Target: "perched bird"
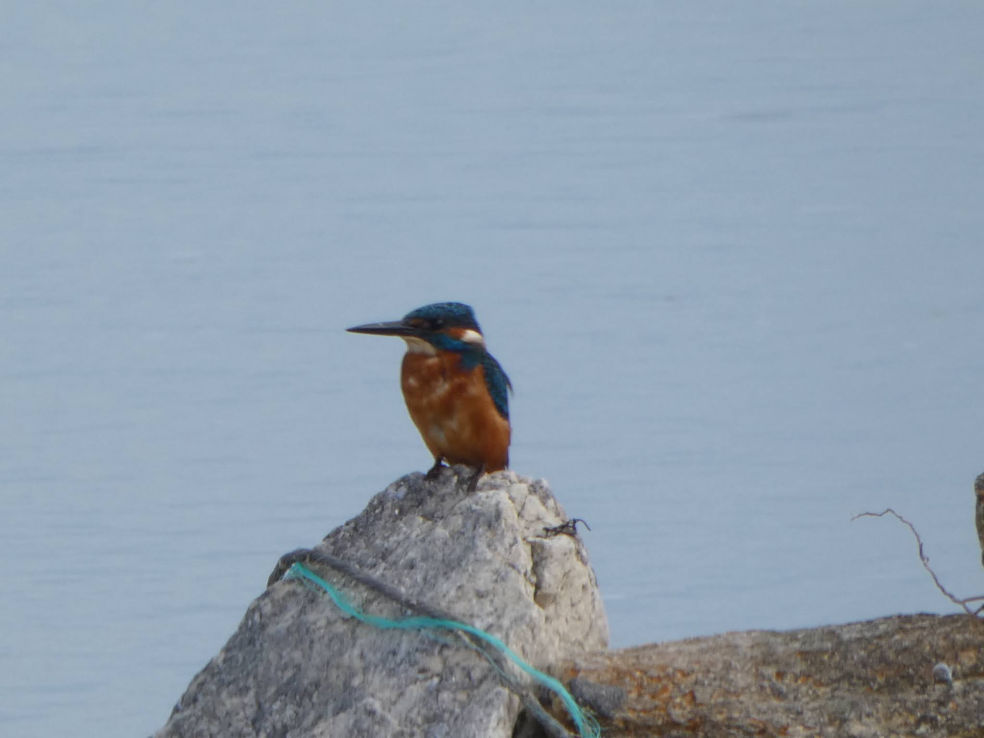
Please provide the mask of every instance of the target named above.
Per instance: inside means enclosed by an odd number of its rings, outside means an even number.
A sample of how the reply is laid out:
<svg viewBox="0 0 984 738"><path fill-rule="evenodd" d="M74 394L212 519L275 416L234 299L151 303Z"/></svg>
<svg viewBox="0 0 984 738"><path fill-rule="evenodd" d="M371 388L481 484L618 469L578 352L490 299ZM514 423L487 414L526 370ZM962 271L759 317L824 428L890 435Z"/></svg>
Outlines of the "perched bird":
<svg viewBox="0 0 984 738"><path fill-rule="evenodd" d="M508 393L512 386L500 364L487 350L483 335L471 307L458 302L444 302L424 306L410 312L398 321L365 324L349 328L349 332L400 337L407 343L407 351L402 361L401 386L409 413L435 460L427 476L434 477L444 460L450 464L463 464L477 469L470 486L474 488L481 474L507 468L511 432L508 407Z"/></svg>

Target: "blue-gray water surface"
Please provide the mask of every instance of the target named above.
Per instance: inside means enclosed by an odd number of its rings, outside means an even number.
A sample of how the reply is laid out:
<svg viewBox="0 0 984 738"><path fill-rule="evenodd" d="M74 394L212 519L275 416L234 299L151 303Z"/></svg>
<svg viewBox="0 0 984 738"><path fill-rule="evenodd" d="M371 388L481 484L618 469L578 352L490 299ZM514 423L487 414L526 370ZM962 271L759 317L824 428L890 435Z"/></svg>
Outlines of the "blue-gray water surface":
<svg viewBox="0 0 984 738"><path fill-rule="evenodd" d="M147 735L161 725L188 682L230 635L281 553L316 542L394 479L431 463L398 394L401 342L346 334L349 324L395 318L423 303L454 298L474 304L490 346L514 380L512 468L549 481L569 514L589 521L586 539L618 646L747 628L794 628L913 611L953 612L921 567L909 532L892 519L850 519L890 505L916 523L940 579L961 597L984 592L973 516L972 479L984 469L981 404L984 363L984 4L838 1L826 3L513 2L497 3L18 3L2 11L0 151L0 549L6 574L0 620L0 735Z"/></svg>

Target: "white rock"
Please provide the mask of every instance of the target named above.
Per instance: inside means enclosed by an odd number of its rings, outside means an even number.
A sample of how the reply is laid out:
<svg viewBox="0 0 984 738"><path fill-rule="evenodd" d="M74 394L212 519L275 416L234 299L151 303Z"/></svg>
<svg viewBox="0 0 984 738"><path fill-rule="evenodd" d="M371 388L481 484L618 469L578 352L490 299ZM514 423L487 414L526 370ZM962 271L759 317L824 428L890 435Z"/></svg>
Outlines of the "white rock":
<svg viewBox="0 0 984 738"><path fill-rule="evenodd" d="M448 633L436 637L416 631L378 629L342 614L327 598L294 580L275 583L250 606L240 626L217 656L195 677L158 736L373 736L511 736L522 706L517 697L504 687L488 661ZM559 526L568 519L544 482L525 479L508 470L483 478L476 492L466 492L470 471L456 468L429 482L420 473L405 476L374 497L364 512L328 535L319 548L402 590L412 599L440 608L498 637L535 667L548 672L568 657L608 646L608 627L596 581L581 540L566 535L546 536L543 528ZM411 615L385 597L326 567L310 566L345 594L362 611L395 619Z"/></svg>

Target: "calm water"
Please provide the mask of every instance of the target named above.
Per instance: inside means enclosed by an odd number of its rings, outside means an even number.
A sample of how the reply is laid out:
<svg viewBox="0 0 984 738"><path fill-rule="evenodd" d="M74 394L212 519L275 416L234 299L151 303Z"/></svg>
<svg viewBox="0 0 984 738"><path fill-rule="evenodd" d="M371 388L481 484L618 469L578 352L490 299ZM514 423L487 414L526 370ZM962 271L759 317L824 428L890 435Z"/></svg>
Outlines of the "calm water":
<svg viewBox="0 0 984 738"><path fill-rule="evenodd" d="M846 1L829 3L499 3L480 9L469 4L261 3L239 4L23 3L2 13L0 140L0 500L0 549L6 574L0 616L0 734L142 736L159 727L191 677L224 643L282 551L315 543L397 476L431 461L404 411L396 381L401 343L344 334L348 324L396 317L425 302L455 298L474 304L494 352L513 378L514 469L548 479L567 510L593 526L585 535L606 599L615 646L747 628L792 628L912 611L953 611L921 570L908 532L892 520L849 521L853 514L892 505L918 525L938 573L962 596L984 591L972 510L972 479L983 470L984 274L984 5Z"/></svg>

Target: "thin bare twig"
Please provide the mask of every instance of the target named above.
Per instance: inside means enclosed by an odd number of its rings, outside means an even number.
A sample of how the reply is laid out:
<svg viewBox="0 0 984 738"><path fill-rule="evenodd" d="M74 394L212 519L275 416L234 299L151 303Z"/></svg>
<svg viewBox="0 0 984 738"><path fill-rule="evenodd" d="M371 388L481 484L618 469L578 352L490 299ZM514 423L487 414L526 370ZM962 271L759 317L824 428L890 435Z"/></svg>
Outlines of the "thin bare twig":
<svg viewBox="0 0 984 738"><path fill-rule="evenodd" d="M924 550L924 544L919 533L913 524L904 517L891 508L887 508L880 513L866 512L858 514L852 517L852 521L862 517L882 517L886 515L891 515L909 528L918 545L918 551L923 567L930 575L939 591L954 603L958 605L968 614L977 619L980 612L984 610L984 606L975 610L971 609L967 604L971 602L984 601L984 596L978 596L960 599L946 589L931 566L930 561Z"/></svg>

